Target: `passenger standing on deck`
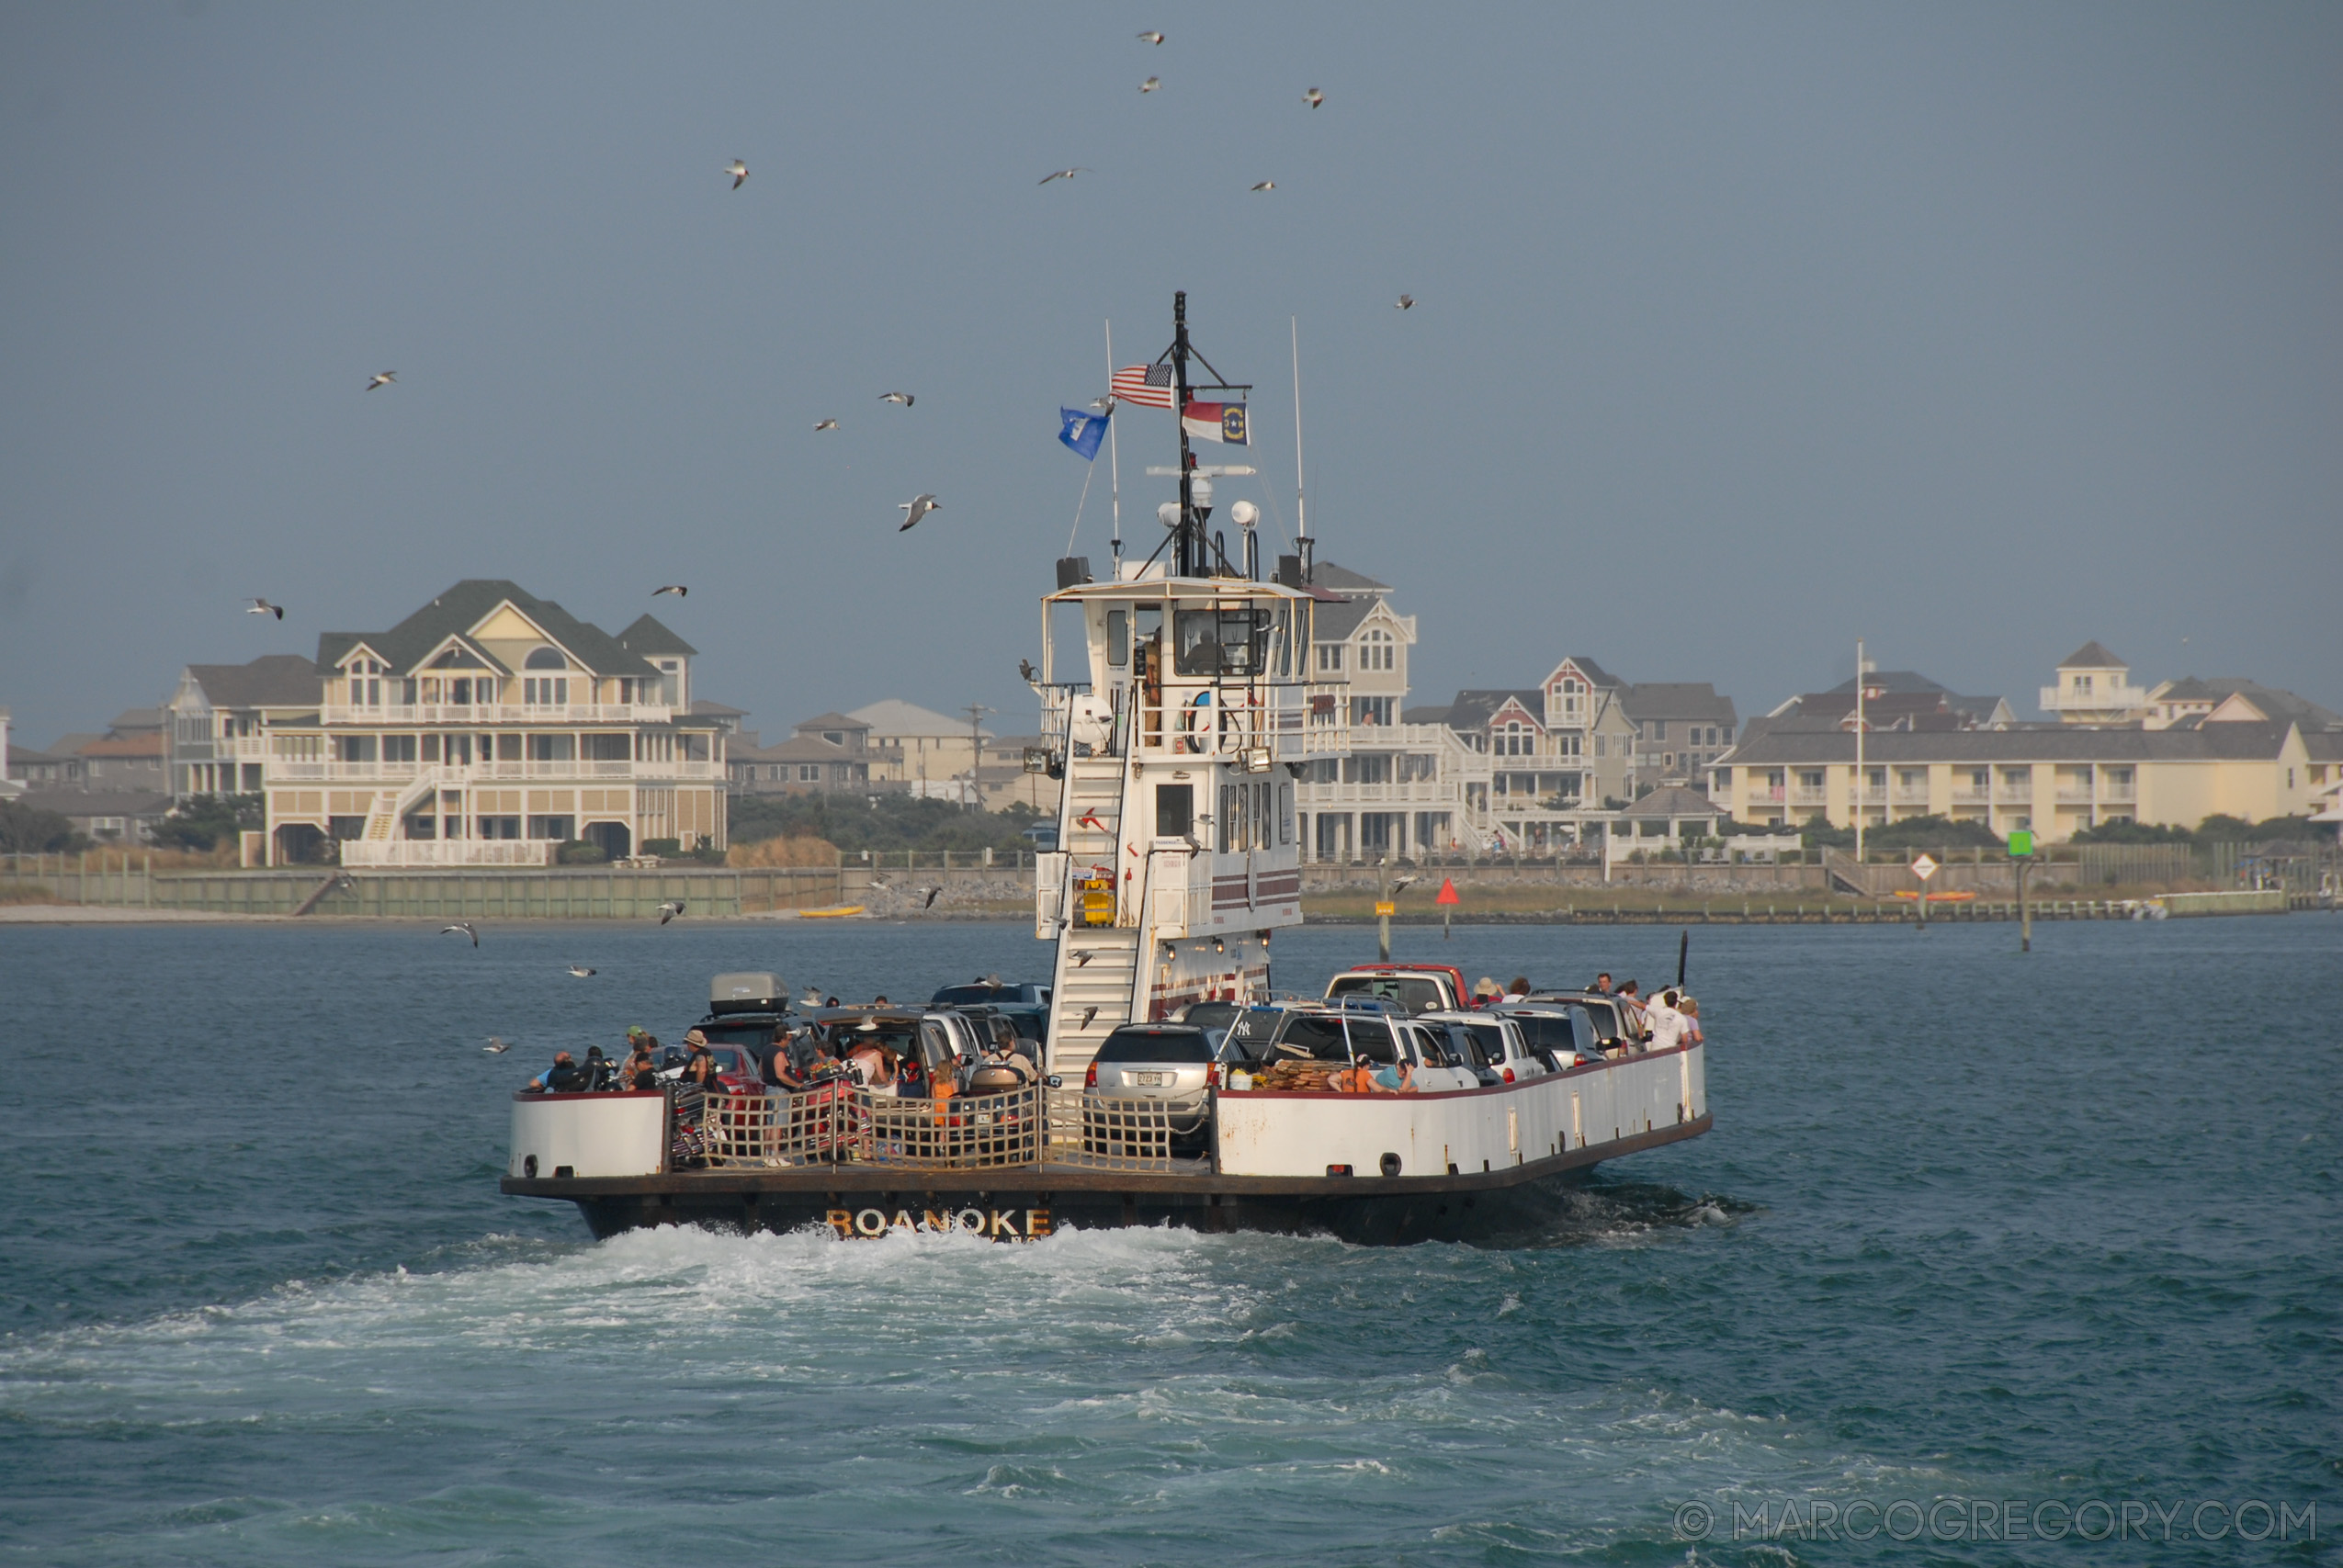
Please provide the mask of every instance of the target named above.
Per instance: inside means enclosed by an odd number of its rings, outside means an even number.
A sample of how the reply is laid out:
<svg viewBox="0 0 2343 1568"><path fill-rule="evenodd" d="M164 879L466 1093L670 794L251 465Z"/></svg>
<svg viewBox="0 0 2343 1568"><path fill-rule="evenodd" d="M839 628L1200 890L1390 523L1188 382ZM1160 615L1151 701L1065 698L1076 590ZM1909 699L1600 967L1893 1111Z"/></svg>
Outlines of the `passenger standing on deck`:
<svg viewBox="0 0 2343 1568"><path fill-rule="evenodd" d="M1645 1015L1647 1027L1647 1048L1655 1051L1671 1050L1681 1043L1685 1025L1684 1017L1674 1005L1679 994L1671 989L1662 991L1646 1010Z"/></svg>
<svg viewBox="0 0 2343 1568"><path fill-rule="evenodd" d="M760 1076L768 1087L792 1090L803 1086L791 1070L790 1035L786 1025L775 1025L769 1043L759 1055Z"/></svg>
<svg viewBox="0 0 2343 1568"><path fill-rule="evenodd" d="M1491 976L1484 976L1474 984L1472 994L1472 1005L1477 1009L1488 1007L1500 1001L1502 995L1501 989Z"/></svg>
<svg viewBox="0 0 2343 1568"><path fill-rule="evenodd" d="M1679 1009L1684 1019L1683 1042L1688 1044L1704 1044L1704 1033L1702 1029L1699 1015L1699 1005L1696 998L1687 997L1682 999Z"/></svg>
<svg viewBox="0 0 2343 1568"><path fill-rule="evenodd" d="M622 1070L622 1082L626 1088L640 1091L656 1089L658 1086L656 1063L651 1050L648 1035L639 1035L635 1039L634 1047Z"/></svg>
<svg viewBox="0 0 2343 1568"><path fill-rule="evenodd" d="M1526 1000L1532 988L1530 980L1525 976L1517 976L1508 987L1502 1000L1507 1003L1519 1003Z"/></svg>
<svg viewBox="0 0 2343 1568"><path fill-rule="evenodd" d="M1608 972L1602 972L1598 975L1593 985L1590 988L1594 994L1606 995L1611 994L1613 984L1613 976Z"/></svg>

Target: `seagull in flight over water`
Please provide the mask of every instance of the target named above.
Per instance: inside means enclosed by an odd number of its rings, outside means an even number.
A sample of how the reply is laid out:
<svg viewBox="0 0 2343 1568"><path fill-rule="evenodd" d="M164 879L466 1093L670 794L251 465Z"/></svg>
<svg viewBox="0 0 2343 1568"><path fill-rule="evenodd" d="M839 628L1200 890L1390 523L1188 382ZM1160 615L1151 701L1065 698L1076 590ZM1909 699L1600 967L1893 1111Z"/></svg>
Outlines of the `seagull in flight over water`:
<svg viewBox="0 0 2343 1568"><path fill-rule="evenodd" d="M838 421L834 418L825 418L814 423L813 430L817 433L827 431L836 431L839 427Z"/></svg>
<svg viewBox="0 0 2343 1568"><path fill-rule="evenodd" d="M1137 36L1139 40L1156 46L1161 45L1165 40L1165 34L1158 29L1139 32Z"/></svg>
<svg viewBox="0 0 2343 1568"><path fill-rule="evenodd" d="M1403 293L1398 299L1395 308L1403 310L1411 310L1416 302L1411 295Z"/></svg>
<svg viewBox="0 0 2343 1568"><path fill-rule="evenodd" d="M907 512L907 519L899 526L899 532L907 531L915 525L930 512L940 509L940 503L933 493L922 493L915 498L912 502L898 503L899 508Z"/></svg>
<svg viewBox="0 0 2343 1568"><path fill-rule="evenodd" d="M679 899L663 902L656 908L660 924L663 926L685 912L685 901Z"/></svg>
<svg viewBox="0 0 2343 1568"><path fill-rule="evenodd" d="M576 964L567 966L567 973L574 977L583 978L594 976L597 972L594 967Z"/></svg>
<svg viewBox="0 0 2343 1568"><path fill-rule="evenodd" d="M245 613L251 615L270 615L280 622L284 616L284 611L282 607L274 604L264 598L255 597Z"/></svg>
<svg viewBox="0 0 2343 1568"><path fill-rule="evenodd" d="M1160 85L1160 77L1150 75L1141 85L1139 90L1143 95L1157 91Z"/></svg>
<svg viewBox="0 0 2343 1568"><path fill-rule="evenodd" d="M472 923L468 921L460 921L443 927L439 934L462 934L469 937L472 945L477 948L479 944L479 937L476 930Z"/></svg>
<svg viewBox="0 0 2343 1568"><path fill-rule="evenodd" d="M1251 191L1258 192L1273 191L1276 187L1273 180L1265 179L1250 187Z"/></svg>
<svg viewBox="0 0 2343 1568"><path fill-rule="evenodd" d="M510 1043L492 1034L489 1039L489 1043L482 1048L484 1054L504 1054L511 1049Z"/></svg>
<svg viewBox="0 0 2343 1568"><path fill-rule="evenodd" d="M1085 167L1077 166L1059 170L1046 175L1038 184L1045 186L1052 181L1063 179L1070 181L1077 174L1084 172L1095 172Z"/></svg>
<svg viewBox="0 0 2343 1568"><path fill-rule="evenodd" d="M732 189L738 190L749 175L749 168L742 160L736 158L721 171L733 176Z"/></svg>
<svg viewBox="0 0 2343 1568"><path fill-rule="evenodd" d="M1325 96L1319 87L1312 86L1307 89L1303 96L1307 104L1314 109L1321 105L1324 100Z"/></svg>
<svg viewBox="0 0 2343 1568"><path fill-rule="evenodd" d="M652 596L672 595L681 598L686 597L689 591L686 585L677 584L662 585L654 590Z"/></svg>
<svg viewBox="0 0 2343 1568"><path fill-rule="evenodd" d="M396 379L396 371L384 371L373 374L364 389L369 391L379 387L394 383Z"/></svg>
<svg viewBox="0 0 2343 1568"><path fill-rule="evenodd" d="M915 400L915 395L898 391L890 391L880 395L879 400L894 403L906 408L912 406Z"/></svg>

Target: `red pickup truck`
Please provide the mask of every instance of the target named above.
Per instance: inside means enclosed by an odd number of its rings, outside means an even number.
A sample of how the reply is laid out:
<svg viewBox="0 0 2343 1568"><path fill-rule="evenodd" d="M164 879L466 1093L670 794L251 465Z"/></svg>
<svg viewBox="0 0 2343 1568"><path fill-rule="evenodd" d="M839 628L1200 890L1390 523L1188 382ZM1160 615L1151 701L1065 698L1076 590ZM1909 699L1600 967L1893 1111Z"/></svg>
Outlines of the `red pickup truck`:
<svg viewBox="0 0 2343 1568"><path fill-rule="evenodd" d="M1339 1005L1344 998L1355 996L1392 1000L1412 1017L1432 1011L1469 1010L1475 1006L1461 972L1453 966L1429 964L1376 964L1355 965L1332 976L1325 992L1325 999Z"/></svg>

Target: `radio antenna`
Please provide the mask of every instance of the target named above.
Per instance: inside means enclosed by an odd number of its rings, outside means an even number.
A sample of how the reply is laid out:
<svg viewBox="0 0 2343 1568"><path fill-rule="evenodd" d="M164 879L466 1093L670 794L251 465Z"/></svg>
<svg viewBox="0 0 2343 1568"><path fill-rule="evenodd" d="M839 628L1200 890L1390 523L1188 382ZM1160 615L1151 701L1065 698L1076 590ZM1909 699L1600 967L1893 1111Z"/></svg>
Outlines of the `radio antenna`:
<svg viewBox="0 0 2343 1568"><path fill-rule="evenodd" d="M1314 542L1308 535L1307 517L1298 366L1298 336L1297 317L1289 317L1292 349L1295 432L1296 453L1296 497L1297 515L1296 542L1306 583L1314 574L1312 559Z"/></svg>

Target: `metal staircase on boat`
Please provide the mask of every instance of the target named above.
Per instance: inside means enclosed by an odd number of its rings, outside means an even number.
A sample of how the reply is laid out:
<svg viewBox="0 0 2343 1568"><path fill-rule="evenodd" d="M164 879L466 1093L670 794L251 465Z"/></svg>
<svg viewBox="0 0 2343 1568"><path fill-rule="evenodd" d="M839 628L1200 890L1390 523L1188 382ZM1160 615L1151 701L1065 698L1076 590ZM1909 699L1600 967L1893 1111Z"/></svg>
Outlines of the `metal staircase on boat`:
<svg viewBox="0 0 2343 1568"><path fill-rule="evenodd" d="M1069 1077L1085 1072L1099 1043L1114 1027L1133 1020L1140 945L1138 875L1126 880L1122 874L1126 865L1138 874L1140 860L1126 848L1122 819L1127 782L1124 759L1111 754L1069 759L1061 818L1060 846L1067 853L1068 887L1060 905L1060 930L1052 994L1053 1041L1050 1071ZM1116 922L1109 926L1085 926L1081 897L1073 885L1095 875L1110 880L1117 890Z"/></svg>

